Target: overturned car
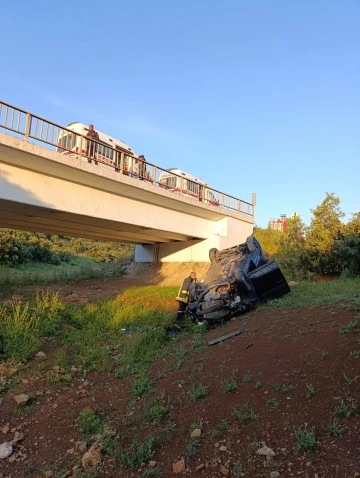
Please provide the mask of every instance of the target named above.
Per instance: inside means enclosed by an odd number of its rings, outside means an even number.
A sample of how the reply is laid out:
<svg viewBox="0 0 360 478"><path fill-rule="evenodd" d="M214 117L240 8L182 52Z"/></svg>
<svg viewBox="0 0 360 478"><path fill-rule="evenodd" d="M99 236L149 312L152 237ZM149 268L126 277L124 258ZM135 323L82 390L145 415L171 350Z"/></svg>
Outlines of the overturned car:
<svg viewBox="0 0 360 478"><path fill-rule="evenodd" d="M194 282L190 284L189 295L188 312L197 319L216 322L228 319L241 314L252 308L258 301L276 298L290 292L289 285L275 261L267 261L259 243L254 237L250 236L244 243L234 247L220 251L216 249L210 249L209 254L211 264L208 270L203 283Z"/></svg>

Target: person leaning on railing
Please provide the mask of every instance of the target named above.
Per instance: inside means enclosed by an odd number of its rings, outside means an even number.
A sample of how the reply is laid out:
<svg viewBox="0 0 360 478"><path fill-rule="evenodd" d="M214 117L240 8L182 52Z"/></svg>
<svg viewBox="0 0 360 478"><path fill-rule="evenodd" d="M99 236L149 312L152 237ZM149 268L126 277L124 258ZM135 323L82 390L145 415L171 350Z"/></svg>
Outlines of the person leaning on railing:
<svg viewBox="0 0 360 478"><path fill-rule="evenodd" d="M90 124L88 130L89 128L86 138L90 139L87 142L87 153L86 153L89 159L90 162L92 158L96 160L95 153L96 155L97 146L95 142L93 141L99 141L99 136L95 129L94 128L93 124Z"/></svg>
<svg viewBox="0 0 360 478"><path fill-rule="evenodd" d="M146 160L143 154L138 157L138 171L139 177L140 179L147 178L146 164Z"/></svg>

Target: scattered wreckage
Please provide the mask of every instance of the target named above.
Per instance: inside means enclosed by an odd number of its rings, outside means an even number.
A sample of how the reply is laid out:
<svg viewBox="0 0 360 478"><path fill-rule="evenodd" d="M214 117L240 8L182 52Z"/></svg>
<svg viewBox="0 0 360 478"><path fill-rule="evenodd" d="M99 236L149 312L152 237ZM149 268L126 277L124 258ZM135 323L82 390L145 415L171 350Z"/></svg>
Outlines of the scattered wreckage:
<svg viewBox="0 0 360 478"><path fill-rule="evenodd" d="M245 243L220 251L216 249L210 249L209 254L211 264L204 279L203 283L195 282L191 283L189 290L189 301L187 310L193 318L200 321L215 322L226 320L241 314L253 308L258 301L278 298L290 292L290 287L275 261L269 261L265 258L259 242L251 235Z"/></svg>

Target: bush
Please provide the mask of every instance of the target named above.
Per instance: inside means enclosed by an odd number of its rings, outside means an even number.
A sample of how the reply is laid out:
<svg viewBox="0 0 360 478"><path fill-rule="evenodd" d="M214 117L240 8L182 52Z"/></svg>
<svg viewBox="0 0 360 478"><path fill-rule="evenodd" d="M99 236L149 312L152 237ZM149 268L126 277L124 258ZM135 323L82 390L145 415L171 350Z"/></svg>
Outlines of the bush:
<svg viewBox="0 0 360 478"><path fill-rule="evenodd" d="M340 274L344 274L350 276L360 276L360 235L352 235L346 236L339 240L335 241L334 246L332 253L332 256L334 264L334 272Z"/></svg>
<svg viewBox="0 0 360 478"><path fill-rule="evenodd" d="M64 307L59 298L57 293L50 297L48 293L41 293L36 296L36 304L34 308L30 308L28 303L22 304L19 298L13 297L10 306L4 305L0 308L0 353L6 358L13 358L21 360L26 360L41 348L45 336L55 331L60 326L60 312Z"/></svg>
<svg viewBox="0 0 360 478"><path fill-rule="evenodd" d="M88 258L99 263L123 263L130 262L134 255L134 245L67 237L63 236L54 236L38 233L19 231L8 229L0 229L0 265L13 266L35 262L53 264L58 265L63 262L69 262L75 256L80 256Z"/></svg>
<svg viewBox="0 0 360 478"><path fill-rule="evenodd" d="M0 331L1 341L3 345L3 353L7 359L9 357L21 360L25 360L40 348L41 342L38 331L39 321L35 312L30 310L28 304L22 305L18 298L13 298L10 310L4 305L0 309L0 321L1 327Z"/></svg>
<svg viewBox="0 0 360 478"><path fill-rule="evenodd" d="M19 250L17 245L16 240L11 230L4 229L0 233L0 264L10 266L17 265L19 258Z"/></svg>

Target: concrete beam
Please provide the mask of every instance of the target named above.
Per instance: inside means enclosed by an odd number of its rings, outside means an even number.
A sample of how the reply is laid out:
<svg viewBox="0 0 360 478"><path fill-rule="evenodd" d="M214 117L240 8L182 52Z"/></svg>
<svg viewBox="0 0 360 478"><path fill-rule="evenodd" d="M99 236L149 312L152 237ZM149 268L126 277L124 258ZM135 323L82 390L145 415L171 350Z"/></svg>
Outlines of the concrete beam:
<svg viewBox="0 0 360 478"><path fill-rule="evenodd" d="M252 233L254 218L248 215L227 210L178 195L150 183L123 175L104 165L89 164L85 158L73 158L0 132L0 226L56 234L141 244L136 249L136 260L148 261L150 257L162 261L208 261L208 248L215 247L221 249L241 243Z"/></svg>

